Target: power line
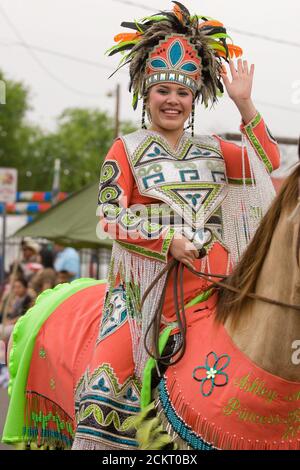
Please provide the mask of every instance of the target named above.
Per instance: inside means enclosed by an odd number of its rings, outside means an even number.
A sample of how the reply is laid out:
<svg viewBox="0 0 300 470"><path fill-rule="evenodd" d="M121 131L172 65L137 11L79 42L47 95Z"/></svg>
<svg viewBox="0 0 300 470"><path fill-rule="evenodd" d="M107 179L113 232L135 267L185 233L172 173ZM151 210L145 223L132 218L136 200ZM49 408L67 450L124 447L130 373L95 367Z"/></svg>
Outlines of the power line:
<svg viewBox="0 0 300 470"><path fill-rule="evenodd" d="M28 52L38 64L50 77L69 90L77 94L88 96L97 97L99 100L99 95L87 93L73 88L57 77L47 68L44 65L31 50L37 50L40 52L53 55L87 65L110 70L110 71L115 69L107 65L98 63L98 62L85 59L79 57L45 48L29 44L25 41L0 4L0 12L1 12L19 40L19 42L10 43L1 41L5 46L14 45L25 47ZM299 109L294 108L262 101L257 101L255 102L261 105L292 112L299 113ZM142 8L153 11L152 9L144 5L139 5L129 0L112 0L120 3L124 3L133 6L139 6ZM120 69L119 73L128 73L125 71Z"/></svg>
<svg viewBox="0 0 300 470"><path fill-rule="evenodd" d="M14 24L10 19L3 7L0 4L0 12L10 27L13 31L15 35L33 59L42 70L52 79L69 91L81 95L92 97L97 97L99 100L99 95L82 91L72 87L54 74L43 64L30 47L26 42Z"/></svg>
<svg viewBox="0 0 300 470"><path fill-rule="evenodd" d="M5 40L4 41L0 39L0 44L7 46L15 46L26 47L44 53L60 57L61 58L70 60L76 62L95 67L112 71L116 69L111 66L94 61L86 59L76 56L42 47L27 43L25 46L23 42L9 42ZM119 71L127 74L123 69Z"/></svg>
<svg viewBox="0 0 300 470"><path fill-rule="evenodd" d="M265 35L255 33L241 30L228 26L228 28L227 29L238 34L256 38L259 39L265 40L283 45L289 46L296 47L300 48L300 43L295 42L277 38L273 38ZM153 12L154 9L150 7L143 4L139 4L129 0L111 0L119 3L140 8L149 11Z"/></svg>
<svg viewBox="0 0 300 470"><path fill-rule="evenodd" d="M104 68L110 70L110 71L115 69L105 64L100 64L97 62L84 59L65 53L55 51L47 48L43 48L35 45L28 44L26 45L32 49L35 49L42 53L46 53L76 62L86 64L84 65L94 66L98 68ZM299 109L267 102L263 101L257 101L256 99L256 103L260 105L271 107L285 111L300 113ZM15 45L23 47L23 44L19 42L3 42L3 40L0 40L0 44L2 44L5 46ZM127 75L129 73L122 69L117 73L123 73Z"/></svg>
<svg viewBox="0 0 300 470"><path fill-rule="evenodd" d="M260 34L240 30L229 26L228 28L229 30L238 34L256 38L259 39L265 40L270 42L277 43L281 45L290 46L300 48L300 43L289 41L283 39L275 38Z"/></svg>

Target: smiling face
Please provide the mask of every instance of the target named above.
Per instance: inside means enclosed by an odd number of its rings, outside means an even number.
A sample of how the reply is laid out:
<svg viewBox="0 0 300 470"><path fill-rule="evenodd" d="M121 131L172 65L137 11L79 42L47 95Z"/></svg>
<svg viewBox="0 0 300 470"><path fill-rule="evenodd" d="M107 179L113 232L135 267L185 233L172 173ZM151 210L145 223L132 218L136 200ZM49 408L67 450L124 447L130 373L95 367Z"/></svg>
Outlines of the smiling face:
<svg viewBox="0 0 300 470"><path fill-rule="evenodd" d="M163 83L154 85L150 88L147 103L147 109L150 114L152 123L151 129L159 132L168 131L183 131L184 125L192 110L193 95L190 89L180 85L172 83Z"/></svg>

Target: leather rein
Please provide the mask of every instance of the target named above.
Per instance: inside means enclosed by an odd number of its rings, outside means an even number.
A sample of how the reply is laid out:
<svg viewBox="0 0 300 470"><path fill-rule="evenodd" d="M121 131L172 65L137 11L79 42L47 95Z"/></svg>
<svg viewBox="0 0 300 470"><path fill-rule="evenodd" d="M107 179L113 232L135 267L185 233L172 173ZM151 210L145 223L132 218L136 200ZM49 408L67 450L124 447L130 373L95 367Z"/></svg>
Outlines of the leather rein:
<svg viewBox="0 0 300 470"><path fill-rule="evenodd" d="M186 346L186 331L187 327L184 300L184 286L183 273L185 267L196 276L211 283L211 288L216 287L226 289L235 293L240 294L241 290L225 282L228 276L210 273L210 274L201 271L197 271L175 259L171 259L155 279L151 283L143 295L141 303L141 309L147 297L160 278L166 275L166 279L159 303L155 313L149 324L144 337L144 346L149 356L156 360L157 368L159 372L158 364L166 366L173 365L180 361L185 352ZM170 353L161 355L159 351L159 340L160 330L168 281L172 273L174 273L173 286L173 293L174 299L176 320L181 334L181 344ZM257 294L253 293L246 293L245 297L266 303L295 310L300 312L300 305L286 303ZM204 247L199 253L199 258L206 256L206 251ZM152 345L148 345L148 335L152 332ZM210 278L216 278L221 280L213 280ZM170 361L176 356L176 360Z"/></svg>
<svg viewBox="0 0 300 470"><path fill-rule="evenodd" d="M224 275L210 273L210 274L195 270L182 264L182 263L175 259L171 259L165 267L157 277L155 278L147 289L142 299L141 305L142 307L147 297L150 292L154 287L159 279L166 273L170 276L170 274L174 269L176 265L181 265L181 270L185 267L191 272L198 277L206 280L211 283L211 287L221 287L235 293L240 294L241 290L228 284L224 282L218 281L212 281L211 278L218 278L224 281L228 277ZM275 305L290 308L295 310L300 311L300 305L286 303L257 294L253 293L247 293L246 297L256 300Z"/></svg>

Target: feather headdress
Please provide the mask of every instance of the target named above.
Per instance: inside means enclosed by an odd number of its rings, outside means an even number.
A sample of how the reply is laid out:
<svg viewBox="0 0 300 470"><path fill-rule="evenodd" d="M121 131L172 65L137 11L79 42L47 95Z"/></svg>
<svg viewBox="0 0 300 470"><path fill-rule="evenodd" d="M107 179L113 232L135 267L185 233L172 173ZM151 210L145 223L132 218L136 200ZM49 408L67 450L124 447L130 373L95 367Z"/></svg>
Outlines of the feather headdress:
<svg viewBox="0 0 300 470"><path fill-rule="evenodd" d="M223 24L211 18L198 15L191 15L187 8L177 1L172 1L175 5L172 11L163 11L159 14L146 17L138 22L122 22L121 26L132 29L135 33L120 33L113 38L118 44L107 51L110 56L120 52L123 57L116 71L128 64L130 68L130 80L129 91L133 91L133 107L136 109L139 98L144 97L149 87L153 84L164 81L181 83L191 89L196 100L200 99L207 106L209 102L214 103L223 92L223 87L220 79L222 71L222 60L228 61L230 57L242 55L242 49L234 44L227 44L227 40L231 40Z"/></svg>

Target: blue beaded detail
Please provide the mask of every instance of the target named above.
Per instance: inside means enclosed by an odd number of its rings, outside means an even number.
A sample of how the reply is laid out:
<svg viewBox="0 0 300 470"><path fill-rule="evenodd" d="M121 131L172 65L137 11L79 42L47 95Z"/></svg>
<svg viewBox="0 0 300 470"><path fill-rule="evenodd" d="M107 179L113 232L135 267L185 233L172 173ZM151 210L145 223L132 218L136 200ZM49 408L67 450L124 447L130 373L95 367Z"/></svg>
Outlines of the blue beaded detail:
<svg viewBox="0 0 300 470"><path fill-rule="evenodd" d="M162 406L165 415L172 427L175 431L188 445L194 449L199 450L216 450L211 444L209 444L199 437L177 414L170 400L166 386L166 380L162 379L158 386L160 402Z"/></svg>
<svg viewBox="0 0 300 470"><path fill-rule="evenodd" d="M100 333L97 342L101 341L113 333L123 325L127 320L127 314L126 295L123 286L118 286L113 290L108 303L106 300L103 312L103 316L101 322Z"/></svg>

